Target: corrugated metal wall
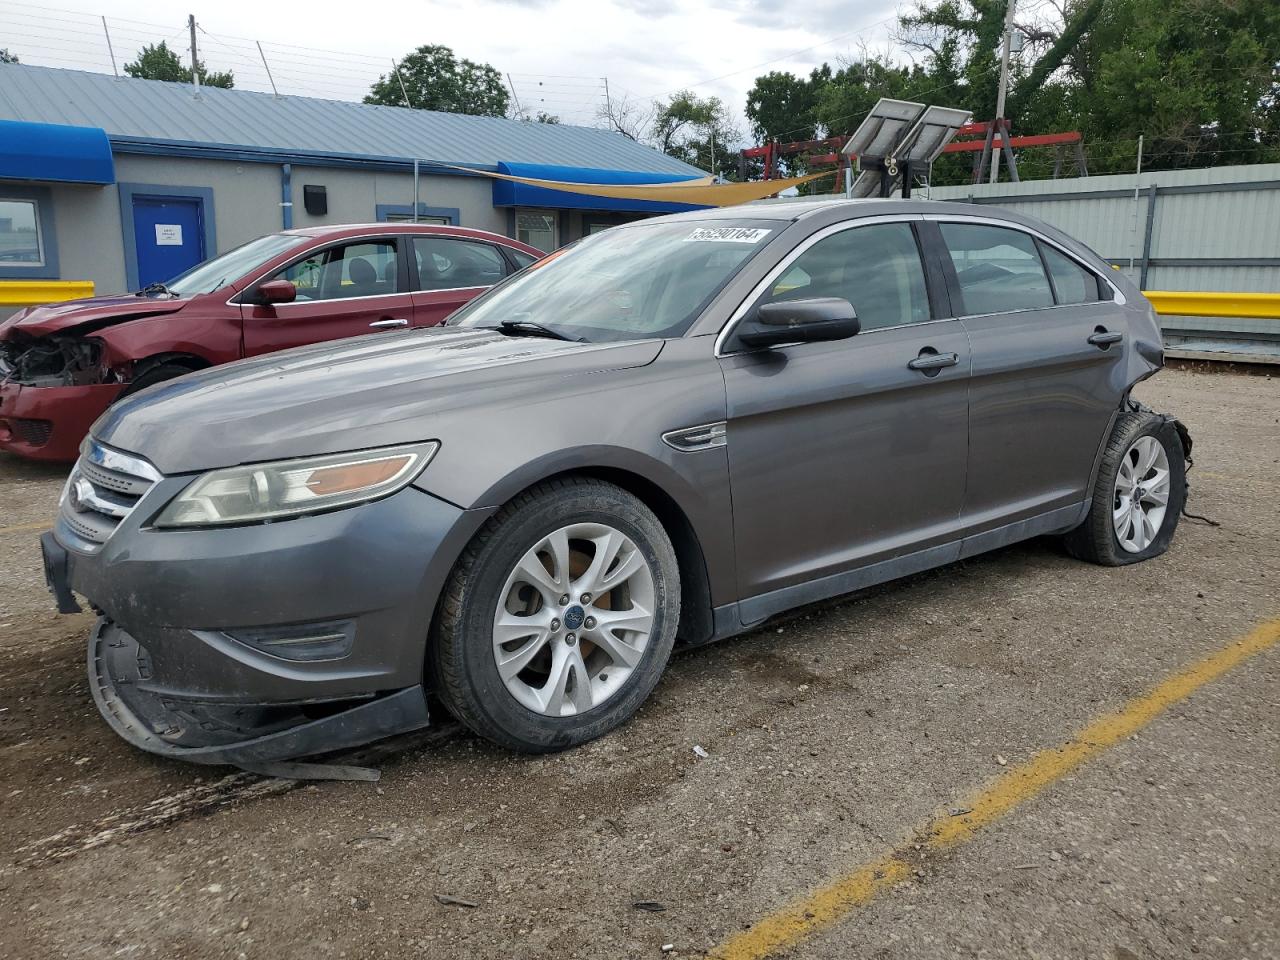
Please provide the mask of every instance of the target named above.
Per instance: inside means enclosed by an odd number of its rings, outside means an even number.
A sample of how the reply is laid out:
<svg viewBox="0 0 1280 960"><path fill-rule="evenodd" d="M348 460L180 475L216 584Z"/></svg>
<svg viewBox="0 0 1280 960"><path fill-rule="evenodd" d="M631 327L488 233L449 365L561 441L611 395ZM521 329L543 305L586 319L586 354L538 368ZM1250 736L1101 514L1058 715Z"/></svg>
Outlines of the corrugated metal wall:
<svg viewBox="0 0 1280 960"><path fill-rule="evenodd" d="M1280 163L1191 170L934 188L927 194L935 198L1004 206L1052 224L1084 242L1148 290L1280 292ZM1169 346L1192 350L1280 350L1280 321L1219 318L1162 317Z"/></svg>

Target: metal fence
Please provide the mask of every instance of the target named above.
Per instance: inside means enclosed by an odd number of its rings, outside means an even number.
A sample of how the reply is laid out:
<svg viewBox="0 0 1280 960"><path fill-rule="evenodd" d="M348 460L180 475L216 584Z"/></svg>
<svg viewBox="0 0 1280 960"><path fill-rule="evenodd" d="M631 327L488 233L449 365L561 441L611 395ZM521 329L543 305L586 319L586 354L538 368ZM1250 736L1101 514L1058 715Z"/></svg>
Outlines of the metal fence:
<svg viewBox="0 0 1280 960"><path fill-rule="evenodd" d="M932 188L931 198L999 205L1045 221L1080 239L1126 273L1144 290L1280 293L1280 163L1204 169ZM1269 360L1280 359L1280 319L1163 315L1161 320L1170 354L1236 356Z"/></svg>

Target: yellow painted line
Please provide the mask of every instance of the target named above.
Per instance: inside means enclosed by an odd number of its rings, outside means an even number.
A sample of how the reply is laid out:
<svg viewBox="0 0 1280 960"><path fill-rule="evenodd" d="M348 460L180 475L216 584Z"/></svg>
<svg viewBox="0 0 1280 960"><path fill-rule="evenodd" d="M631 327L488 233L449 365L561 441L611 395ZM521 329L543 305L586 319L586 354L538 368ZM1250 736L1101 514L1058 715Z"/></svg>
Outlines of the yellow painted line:
<svg viewBox="0 0 1280 960"><path fill-rule="evenodd" d="M2 527L0 527L0 535L25 532L42 532L51 528L50 524L46 522L39 522Z"/></svg>
<svg viewBox="0 0 1280 960"><path fill-rule="evenodd" d="M1140 731L1170 707L1180 703L1204 685L1280 641L1280 619L1275 619L1169 678L1116 711L1097 718L1068 743L1041 752L1015 766L958 806L971 812L959 817L941 811L911 839L878 859L806 895L761 920L710 953L717 960L758 960L795 946L871 901L881 891L911 877L915 866L915 845L933 854L972 839L976 833L1100 753Z"/></svg>

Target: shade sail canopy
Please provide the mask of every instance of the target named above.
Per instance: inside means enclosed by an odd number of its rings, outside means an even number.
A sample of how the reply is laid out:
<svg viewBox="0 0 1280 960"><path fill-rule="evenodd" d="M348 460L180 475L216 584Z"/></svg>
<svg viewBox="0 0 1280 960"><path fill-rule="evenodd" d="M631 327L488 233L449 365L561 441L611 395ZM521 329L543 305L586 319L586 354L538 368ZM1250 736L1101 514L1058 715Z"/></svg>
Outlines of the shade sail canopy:
<svg viewBox="0 0 1280 960"><path fill-rule="evenodd" d="M100 128L16 121L0 121L0 179L51 182L110 184L115 182L113 157L106 133Z"/></svg>
<svg viewBox="0 0 1280 960"><path fill-rule="evenodd" d="M830 171L799 177L736 183L713 183L710 177L687 179L664 179L662 175L589 170L584 168L548 168L531 165L499 163L499 172L472 170L468 171L495 179L494 205L564 207L652 212L675 212L710 207L728 206L772 196L791 187L834 173ZM549 169L563 174L564 180L536 175ZM596 176L594 182L584 176Z"/></svg>

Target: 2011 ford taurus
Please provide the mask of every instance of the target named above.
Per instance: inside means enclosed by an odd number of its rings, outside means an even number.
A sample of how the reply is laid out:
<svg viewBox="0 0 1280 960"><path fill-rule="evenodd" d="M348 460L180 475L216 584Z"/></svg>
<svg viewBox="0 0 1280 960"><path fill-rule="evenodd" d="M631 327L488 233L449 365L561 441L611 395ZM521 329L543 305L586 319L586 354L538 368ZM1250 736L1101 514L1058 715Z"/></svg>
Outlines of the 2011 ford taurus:
<svg viewBox="0 0 1280 960"><path fill-rule="evenodd" d="M676 643L699 644L740 633L785 610L1041 535L1059 535L1073 555L1112 566L1150 559L1169 547L1185 497L1186 430L1130 400L1130 389L1162 366L1160 330L1142 294L1085 247L1047 225L1011 214L925 200L769 204L678 215L611 229L526 269L471 303L441 327L304 348L166 382L112 407L96 425L68 482L53 533L44 535L47 575L63 610L80 594L102 615L88 647L92 689L106 721L136 746L175 757L247 765L334 750L427 725L429 691L472 730L518 751L548 751L578 745L625 722L653 690Z"/></svg>

